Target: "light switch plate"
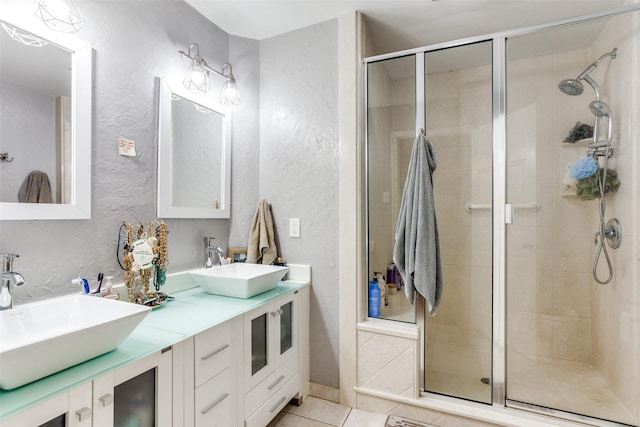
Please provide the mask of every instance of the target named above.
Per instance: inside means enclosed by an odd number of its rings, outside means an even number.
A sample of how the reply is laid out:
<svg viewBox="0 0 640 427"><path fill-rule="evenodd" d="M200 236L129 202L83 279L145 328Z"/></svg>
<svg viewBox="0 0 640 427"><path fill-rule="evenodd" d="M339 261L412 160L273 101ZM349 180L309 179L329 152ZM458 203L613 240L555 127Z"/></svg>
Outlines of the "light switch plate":
<svg viewBox="0 0 640 427"><path fill-rule="evenodd" d="M289 221L289 237L296 238L300 238L300 218L290 218Z"/></svg>

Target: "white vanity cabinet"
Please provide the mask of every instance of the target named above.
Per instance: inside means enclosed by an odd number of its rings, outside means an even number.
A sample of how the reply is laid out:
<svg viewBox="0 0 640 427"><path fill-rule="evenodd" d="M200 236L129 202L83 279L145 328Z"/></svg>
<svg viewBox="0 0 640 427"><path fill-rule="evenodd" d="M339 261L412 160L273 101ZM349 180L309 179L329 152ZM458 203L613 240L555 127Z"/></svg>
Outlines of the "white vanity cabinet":
<svg viewBox="0 0 640 427"><path fill-rule="evenodd" d="M206 330L182 342L174 360L174 380L181 383L174 391L174 407L181 406L174 415L174 425L203 427L232 426L237 425L237 387L242 351L242 317L238 316L221 324Z"/></svg>
<svg viewBox="0 0 640 427"><path fill-rule="evenodd" d="M301 281L284 283L276 290L248 300L239 300L207 295L193 300L190 295L154 313L153 326L145 326L129 341L100 361L96 359L73 368L52 379L43 379L14 391L0 391L0 397L4 397L0 410L0 427L118 427L127 425L162 427L265 427L293 397L299 400L308 395L309 365L308 321L310 287ZM86 378L86 383L76 386L79 378Z"/></svg>
<svg viewBox="0 0 640 427"><path fill-rule="evenodd" d="M48 427L92 427L92 386L90 381L65 393L61 394L5 420L0 421L0 426L5 427L45 426Z"/></svg>
<svg viewBox="0 0 640 427"><path fill-rule="evenodd" d="M245 426L264 426L294 397L302 392L299 371L299 301L300 290L284 295L249 312L244 315L244 404Z"/></svg>

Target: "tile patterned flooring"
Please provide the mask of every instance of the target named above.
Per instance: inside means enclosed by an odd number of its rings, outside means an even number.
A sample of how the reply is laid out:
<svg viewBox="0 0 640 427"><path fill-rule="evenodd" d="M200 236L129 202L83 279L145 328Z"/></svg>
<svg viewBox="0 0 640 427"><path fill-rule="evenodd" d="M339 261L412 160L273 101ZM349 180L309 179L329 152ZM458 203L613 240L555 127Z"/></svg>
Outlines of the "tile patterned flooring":
<svg viewBox="0 0 640 427"><path fill-rule="evenodd" d="M321 399L313 396L309 396L300 407L289 404L283 410L267 427L384 427L386 422L387 416L349 408L330 401Z"/></svg>
<svg viewBox="0 0 640 427"><path fill-rule="evenodd" d="M299 408L289 404L283 410L267 427L384 427L387 419L387 415L373 413L343 406L333 402L315 397L309 396ZM434 427L488 427L493 425L491 424L445 415L433 422ZM453 418L456 418L458 422L453 422Z"/></svg>

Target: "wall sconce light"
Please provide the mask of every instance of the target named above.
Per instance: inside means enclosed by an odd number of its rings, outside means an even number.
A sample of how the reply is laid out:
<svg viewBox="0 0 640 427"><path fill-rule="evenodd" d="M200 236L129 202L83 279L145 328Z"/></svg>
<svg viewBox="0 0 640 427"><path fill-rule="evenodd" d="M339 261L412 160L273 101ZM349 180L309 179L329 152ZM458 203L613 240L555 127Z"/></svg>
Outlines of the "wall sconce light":
<svg viewBox="0 0 640 427"><path fill-rule="evenodd" d="M48 28L58 31L68 33L75 33L79 31L84 24L85 20L76 4L75 0L40 0L35 13L43 22Z"/></svg>
<svg viewBox="0 0 640 427"><path fill-rule="evenodd" d="M232 66L228 63L224 63L221 71L213 70L199 54L199 48L197 43L190 44L187 52L180 50L179 54L184 57L188 58L191 62L189 69L184 79L183 84L187 90L196 93L206 93L211 89L208 76L209 72L211 72L225 78L226 80L222 88L219 98L222 105L227 106L237 106L241 104L236 80L232 73Z"/></svg>

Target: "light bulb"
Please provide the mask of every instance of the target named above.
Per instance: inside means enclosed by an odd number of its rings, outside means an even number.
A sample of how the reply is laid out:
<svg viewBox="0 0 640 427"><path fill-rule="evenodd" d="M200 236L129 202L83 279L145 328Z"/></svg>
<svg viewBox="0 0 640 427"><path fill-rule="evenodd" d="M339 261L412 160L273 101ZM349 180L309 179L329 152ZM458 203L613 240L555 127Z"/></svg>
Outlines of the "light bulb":
<svg viewBox="0 0 640 427"><path fill-rule="evenodd" d="M234 77L231 75L225 82L221 91L219 99L221 103L226 106L237 106L241 104L241 100L239 95L239 91Z"/></svg>
<svg viewBox="0 0 640 427"><path fill-rule="evenodd" d="M205 76L203 72L201 70L197 70L193 69L191 73L191 80L194 84L199 85L205 80Z"/></svg>

